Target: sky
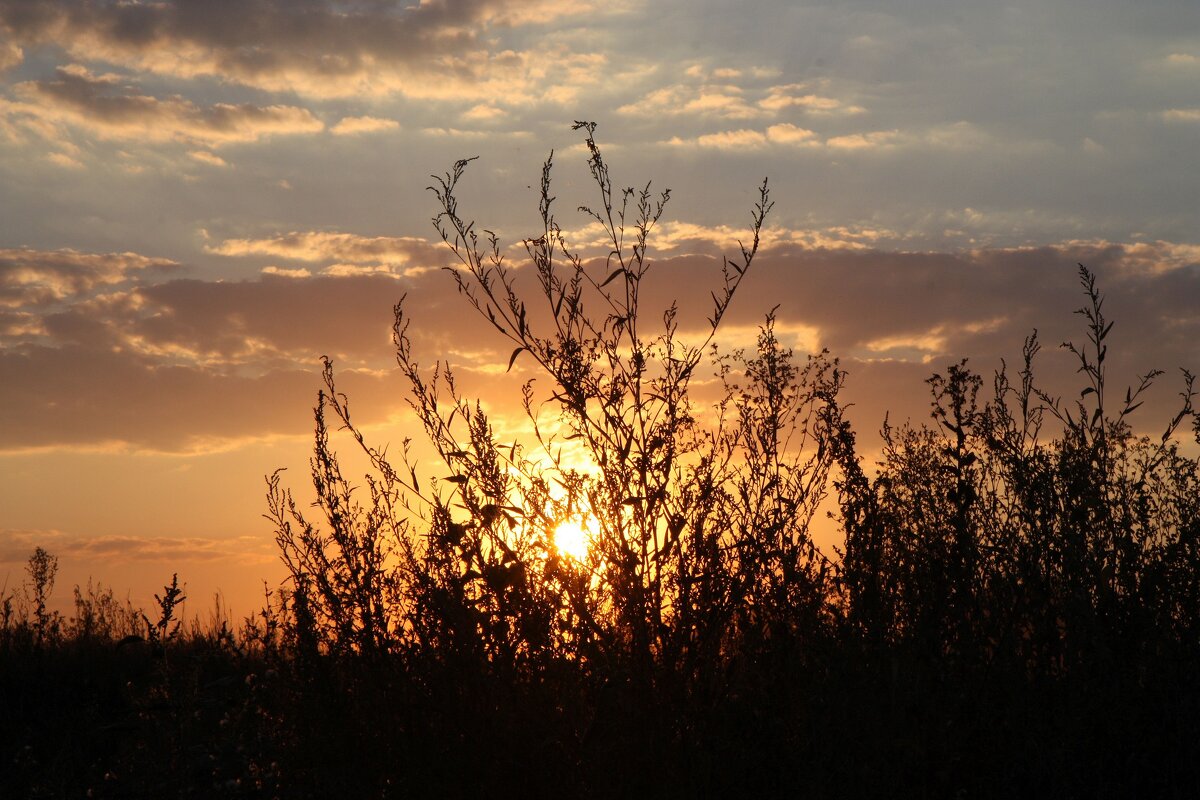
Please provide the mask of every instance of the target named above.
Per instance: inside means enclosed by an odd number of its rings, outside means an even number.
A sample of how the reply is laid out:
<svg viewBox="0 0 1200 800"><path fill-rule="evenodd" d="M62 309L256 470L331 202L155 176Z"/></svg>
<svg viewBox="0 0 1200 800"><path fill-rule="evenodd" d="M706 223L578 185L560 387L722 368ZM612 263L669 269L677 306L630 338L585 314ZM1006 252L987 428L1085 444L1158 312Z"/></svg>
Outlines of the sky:
<svg viewBox="0 0 1200 800"><path fill-rule="evenodd" d="M497 378L510 351L456 296L447 253L430 225L437 201L425 188L458 159L476 156L460 186L462 213L497 233L519 267L521 239L536 234L539 169L552 150L559 222L582 247L596 234L572 208L595 201L575 120L593 120L615 183L673 190L652 248L651 303L678 301L684 320L703 319L723 254L735 255L764 176L774 199L762 251L727 317L723 347L747 346L772 306L785 342L801 353L827 348L848 369L850 414L867 445L884 420L928 419L928 376L964 358L984 376L1019 359L1023 338L1036 328L1046 346L1038 362L1051 385L1080 386L1060 341L1083 341L1077 263L1096 273L1113 327L1112 380L1122 386L1153 368L1165 370L1136 423L1157 431L1177 406L1181 367L1200 373L1200 12L1194 0L859 1L725 0L358 0L0 1L0 584L13 592L36 545L60 557L58 601L92 578L143 604L177 571L199 615L219 591L235 613L248 614L282 575L265 509L263 475L286 466L285 481L303 497L321 355L332 357L359 422L379 445L413 434L390 340L391 306L406 294L419 361L452 363L463 387L488 401L500 430L521 431L517 395Z"/></svg>

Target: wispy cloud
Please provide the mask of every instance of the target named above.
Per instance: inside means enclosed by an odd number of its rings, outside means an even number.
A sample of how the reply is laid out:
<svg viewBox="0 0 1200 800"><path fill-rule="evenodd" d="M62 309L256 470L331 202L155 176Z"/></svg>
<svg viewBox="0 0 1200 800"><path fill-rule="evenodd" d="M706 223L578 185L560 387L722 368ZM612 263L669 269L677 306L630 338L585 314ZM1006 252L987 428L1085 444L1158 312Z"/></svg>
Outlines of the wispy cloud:
<svg viewBox="0 0 1200 800"><path fill-rule="evenodd" d="M502 119L507 116L507 112L493 104L489 103L483 103L473 106L462 114L463 119L472 122L490 122Z"/></svg>
<svg viewBox="0 0 1200 800"><path fill-rule="evenodd" d="M0 529L0 564L24 564L36 547L43 547L63 560L91 563L99 562L104 564L153 561L174 564L199 561L226 561L244 563L269 563L276 558L269 539L259 536L247 536L220 538L155 536L140 537L115 535L99 536L73 534L58 530Z"/></svg>
<svg viewBox="0 0 1200 800"><path fill-rule="evenodd" d="M15 42L8 38L3 30L0 30L0 74L20 64L24 58L24 53L21 47Z"/></svg>
<svg viewBox="0 0 1200 800"><path fill-rule="evenodd" d="M1200 108L1173 108L1162 112L1162 118L1170 122L1200 122Z"/></svg>
<svg viewBox="0 0 1200 800"><path fill-rule="evenodd" d="M228 163L218 155L208 151L192 151L188 153L191 158L199 162L210 166L221 167L227 167Z"/></svg>
<svg viewBox="0 0 1200 800"><path fill-rule="evenodd" d="M621 106L617 112L624 114L651 115L692 115L730 119L746 119L764 116L764 111L746 101L743 90L734 85L673 85L652 90L635 102Z"/></svg>
<svg viewBox="0 0 1200 800"><path fill-rule="evenodd" d="M215 147L234 142L251 142L267 136L312 133L322 130L324 126L309 110L292 106L218 103L210 106L201 106L180 97L159 98L139 93L112 75L96 76L81 66L58 68L56 79L45 81L27 81L13 88L18 101L0 100L0 113L20 123L23 118L55 126L69 125L102 139L161 142L175 140Z"/></svg>
<svg viewBox="0 0 1200 800"><path fill-rule="evenodd" d="M358 264L383 264L400 267L409 266L427 267L446 263L445 248L418 237L371 237L339 232L321 232L309 231L290 233L255 239L230 239L206 248L210 252L226 256L268 256L310 262L331 261Z"/></svg>
<svg viewBox="0 0 1200 800"><path fill-rule="evenodd" d="M759 130L746 128L703 134L691 139L674 137L662 143L672 147L691 147L720 150L756 150L772 145L787 147L812 147L821 145L821 140L815 132L789 123L781 123Z"/></svg>
<svg viewBox="0 0 1200 800"><path fill-rule="evenodd" d="M813 92L809 84L789 84L769 87L764 97L758 101L759 107L772 112L778 112L789 109L797 109L811 114L822 115L844 114L848 115L865 113L866 109L859 105L842 101L833 97Z"/></svg>
<svg viewBox="0 0 1200 800"><path fill-rule="evenodd" d="M384 131L389 130L399 130L400 124L396 120L379 118L370 116L362 116L360 117L346 117L340 120L330 131L336 135L351 135Z"/></svg>
<svg viewBox="0 0 1200 800"><path fill-rule="evenodd" d="M873 150L888 146L894 143L898 136L898 131L872 131L863 133L857 133L832 137L826 140L826 146L833 149L842 150Z"/></svg>
<svg viewBox="0 0 1200 800"><path fill-rule="evenodd" d="M262 268L261 272L265 275L269 275L288 278L307 278L312 276L310 270L303 268L283 268L272 265Z"/></svg>

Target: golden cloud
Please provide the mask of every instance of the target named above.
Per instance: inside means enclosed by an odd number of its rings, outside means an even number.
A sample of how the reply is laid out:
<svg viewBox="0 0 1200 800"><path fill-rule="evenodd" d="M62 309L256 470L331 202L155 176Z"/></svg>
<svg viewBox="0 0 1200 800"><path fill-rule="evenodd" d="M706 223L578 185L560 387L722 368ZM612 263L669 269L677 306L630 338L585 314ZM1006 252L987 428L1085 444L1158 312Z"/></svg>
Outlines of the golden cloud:
<svg viewBox="0 0 1200 800"><path fill-rule="evenodd" d="M261 269L261 272L266 275L270 275L288 278L306 278L311 277L311 272L307 269L302 268L296 269L282 268L275 266L268 266Z"/></svg>
<svg viewBox="0 0 1200 800"><path fill-rule="evenodd" d="M771 145L797 147L816 147L822 143L815 132L789 123L782 123L769 126L765 131L742 129L723 131L701 135L692 139L673 138L662 143L674 147L694 147L723 150L755 150Z"/></svg>
<svg viewBox="0 0 1200 800"><path fill-rule="evenodd" d="M15 42L5 37L3 30L0 28L0 74L22 63L24 59L24 53L21 47Z"/></svg>
<svg viewBox="0 0 1200 800"><path fill-rule="evenodd" d="M475 122L490 122L504 117L507 113L502 109L490 103L482 103L474 106L466 111L462 115L463 119Z"/></svg>
<svg viewBox="0 0 1200 800"><path fill-rule="evenodd" d="M664 115L675 116L688 114L729 119L749 119L763 116L763 111L748 103L743 96L743 90L733 85L704 85L698 86L674 85L653 90L634 103L627 104L617 109L619 113L658 116Z"/></svg>
<svg viewBox="0 0 1200 800"><path fill-rule="evenodd" d="M93 254L67 249L48 251L20 248L0 250L0 307L14 308L43 306L83 295L100 286L113 286L126 282L135 272L152 270L166 272L178 269L180 265L170 260L150 258L132 253Z"/></svg>
<svg viewBox="0 0 1200 800"><path fill-rule="evenodd" d="M347 117L340 120L330 131L336 135L351 135L377 132L387 130L397 130L400 126L396 120L379 118L370 116L362 116L360 117Z"/></svg>
<svg viewBox="0 0 1200 800"><path fill-rule="evenodd" d="M403 266L415 263L416 267L443 264L446 258L444 248L420 237L370 237L338 232L292 232L261 239L228 239L218 245L206 247L207 252L228 256L244 256L261 255L309 262L334 261L355 264L380 264Z"/></svg>
<svg viewBox="0 0 1200 800"><path fill-rule="evenodd" d="M226 161L215 154L208 151L192 151L187 154L198 162L217 167L225 167L229 165Z"/></svg>
<svg viewBox="0 0 1200 800"><path fill-rule="evenodd" d="M810 113L821 114L857 114L866 112L863 107L852 104L847 105L838 99L813 93L807 84L789 84L769 87L767 95L757 103L761 108L774 112L792 108L798 108Z"/></svg>
<svg viewBox="0 0 1200 800"><path fill-rule="evenodd" d="M1162 118L1170 122L1196 122L1200 121L1200 108L1177 108L1167 110L1162 113Z"/></svg>
<svg viewBox="0 0 1200 800"><path fill-rule="evenodd" d="M898 134L896 130L890 131L876 131L832 137L826 141L826 146L837 150L865 150L876 149L894 144Z"/></svg>

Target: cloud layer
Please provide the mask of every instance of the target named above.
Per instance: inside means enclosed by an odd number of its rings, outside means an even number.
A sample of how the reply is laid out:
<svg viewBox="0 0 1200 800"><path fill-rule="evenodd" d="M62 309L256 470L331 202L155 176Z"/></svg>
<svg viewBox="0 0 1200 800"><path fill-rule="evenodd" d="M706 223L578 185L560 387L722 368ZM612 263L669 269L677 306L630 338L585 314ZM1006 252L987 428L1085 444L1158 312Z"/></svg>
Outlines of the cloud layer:
<svg viewBox="0 0 1200 800"><path fill-rule="evenodd" d="M403 278L385 268L325 274L280 266L248 281L214 281L168 277L178 265L139 256L26 251L0 252L4 384L0 398L8 412L0 421L0 441L7 448L128 446L168 451L226 447L246 438L299 433L281 426L279 408L308 404L318 357L329 354L347 371L347 390L360 392L373 420L402 411L404 389L391 366L390 307L405 294L417 353L426 364L443 358L482 377L499 369L506 345L457 295L452 277L437 269L413 269ZM922 402L922 378L967 355L986 373L1018 352L1023 336L1040 327L1048 345L1084 335L1070 312L1082 304L1075 266L1082 261L1101 276L1121 345L1111 358L1124 380L1151 369L1197 368L1195 346L1200 330L1192 299L1200 293L1200 268L1194 249L1162 243L1070 243L1052 247L974 251L952 255L888 252L865 248L817 248L786 241L767 247L731 311L724 347L749 346L764 313L777 305L781 328L800 351L828 348L847 363L876 425L893 401L909 413ZM434 266L422 257L435 251L431 243L417 240L379 240L335 232L225 241L213 249L228 255L280 257L328 269L344 262ZM650 319L675 300L684 329L701 330L720 263L714 256L667 254L655 264L644 291ZM898 370L908 376L907 401L893 394L872 397L871 374ZM483 398L515 413L517 396ZM532 277L518 269L519 282L532 292ZM705 241L695 230L691 242Z"/></svg>
<svg viewBox="0 0 1200 800"><path fill-rule="evenodd" d="M287 91L323 98L395 93L416 97L465 95L484 98L496 92L526 91L537 74L580 60L567 50L542 54L493 49L486 31L547 22L563 16L598 13L609 4L515 0L435 0L405 7L390 3L303 2L282 3L260 0L233 3L192 0L158 3L81 3L34 0L8 0L0 5L0 22L7 28L11 47L54 43L75 58L100 60L132 70L185 79L213 77L268 91Z"/></svg>

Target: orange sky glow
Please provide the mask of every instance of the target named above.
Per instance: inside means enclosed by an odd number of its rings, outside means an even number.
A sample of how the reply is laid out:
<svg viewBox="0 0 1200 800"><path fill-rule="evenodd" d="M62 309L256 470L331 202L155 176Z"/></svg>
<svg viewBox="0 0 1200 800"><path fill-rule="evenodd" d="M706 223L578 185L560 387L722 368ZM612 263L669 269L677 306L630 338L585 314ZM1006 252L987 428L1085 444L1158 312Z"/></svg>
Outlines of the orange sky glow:
<svg viewBox="0 0 1200 800"><path fill-rule="evenodd" d="M482 399L502 440L529 439L518 386L538 373L522 358L505 374L511 347L456 295L451 255L429 224L437 203L425 187L460 158L476 156L460 187L463 214L498 234L519 275L525 237L536 233L541 162L554 150L556 206L567 240L601 258L599 231L573 208L595 202L576 119L593 119L616 184L674 189L653 242L644 303L654 321L675 301L684 334L701 334L724 254L735 255L764 175L775 199L760 254L725 320L721 348L752 347L765 313L778 306L777 334L801 356L827 348L848 371L849 414L869 451L882 422L928 419L928 375L964 358L985 376L1020 357L1022 339L1036 327L1045 345L1040 364L1050 386L1071 391L1073 365L1056 344L1080 337L1078 263L1097 274L1114 327L1113 382L1123 386L1153 368L1166 370L1136 422L1159 431L1178 401L1180 367L1200 372L1200 179L1192 166L1200 136L1200 12L1183 0L1080 16L1083 0L1051 4L849 3L464 0L250 3L0 1L0 452L0 587L16 590L35 546L59 556L56 607L68 611L71 586L97 580L144 606L178 572L192 614L206 617L218 592L235 617L252 612L284 576L265 511L265 475L286 466L285 481L304 501L321 355L330 356L359 423L377 446L416 436L390 339L393 304L405 294L417 360L453 364L463 395ZM711 369L696 378L697 398L717 397ZM367 467L347 454L350 475Z"/></svg>

